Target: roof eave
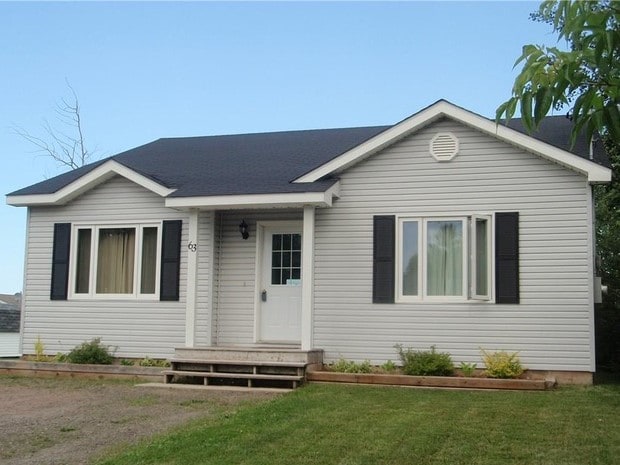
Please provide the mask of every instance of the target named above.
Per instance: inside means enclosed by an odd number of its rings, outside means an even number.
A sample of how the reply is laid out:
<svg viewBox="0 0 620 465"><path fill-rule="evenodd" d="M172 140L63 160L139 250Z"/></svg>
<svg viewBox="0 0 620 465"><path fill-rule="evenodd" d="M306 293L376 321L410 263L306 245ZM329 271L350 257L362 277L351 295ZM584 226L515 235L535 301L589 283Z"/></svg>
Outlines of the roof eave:
<svg viewBox="0 0 620 465"><path fill-rule="evenodd" d="M497 124L493 121L445 101L442 100L417 113L348 151L294 180L295 183L315 182L325 176L340 172L418 130L443 117L448 117L480 131L523 149L534 153L548 160L585 175L590 183L605 183L611 181L611 170L596 163L531 137L511 128Z"/></svg>
<svg viewBox="0 0 620 465"><path fill-rule="evenodd" d="M10 195L6 196L6 204L13 206L48 206L63 205L85 192L117 175L119 175L133 182L162 197L166 197L176 190L167 187L121 164L114 160L109 160L96 168L55 192L43 194Z"/></svg>

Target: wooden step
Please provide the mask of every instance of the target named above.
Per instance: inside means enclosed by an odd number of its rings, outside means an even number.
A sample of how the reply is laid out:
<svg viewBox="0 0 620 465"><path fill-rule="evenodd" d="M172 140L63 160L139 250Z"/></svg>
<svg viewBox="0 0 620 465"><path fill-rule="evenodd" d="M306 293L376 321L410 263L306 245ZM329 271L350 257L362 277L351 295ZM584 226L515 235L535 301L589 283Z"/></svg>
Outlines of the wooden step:
<svg viewBox="0 0 620 465"><path fill-rule="evenodd" d="M255 381L273 381L290 383L294 390L304 379L303 375L260 374L254 373L233 373L210 371L206 372L202 371L168 370L163 371L165 384L169 384L173 382L175 376L193 378L202 378L205 386L209 386L209 379L226 380L234 381L237 380L245 380L248 387L255 387Z"/></svg>
<svg viewBox="0 0 620 465"><path fill-rule="evenodd" d="M213 360L207 359L203 360L199 359L183 358L174 358L170 360L171 364L178 363L200 364L205 365L224 365L233 366L237 365L250 366L265 366L282 367L303 368L309 364L305 362L290 362L268 361L235 360Z"/></svg>
<svg viewBox="0 0 620 465"><path fill-rule="evenodd" d="M255 379L297 381L303 380L304 376L294 375L263 374L243 373L209 372L187 371L167 370L162 372L164 375L168 376L172 375L193 377L216 378L228 378L235 379L233 378L246 379Z"/></svg>

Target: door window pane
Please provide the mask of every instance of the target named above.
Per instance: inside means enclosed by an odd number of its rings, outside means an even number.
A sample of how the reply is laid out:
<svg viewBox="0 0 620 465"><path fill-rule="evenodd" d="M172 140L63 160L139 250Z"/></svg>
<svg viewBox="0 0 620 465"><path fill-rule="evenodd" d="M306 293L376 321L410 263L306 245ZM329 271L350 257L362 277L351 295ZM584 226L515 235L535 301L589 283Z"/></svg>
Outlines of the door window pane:
<svg viewBox="0 0 620 465"><path fill-rule="evenodd" d="M272 258L271 267L272 271L271 282L272 285L292 285L291 280L299 280L301 277L301 234L272 234Z"/></svg>
<svg viewBox="0 0 620 465"><path fill-rule="evenodd" d="M77 255L77 261L75 281L75 293L80 294L89 292L90 268L91 241L92 233L92 229L79 229L78 232Z"/></svg>
<svg viewBox="0 0 620 465"><path fill-rule="evenodd" d="M459 296L463 294L463 228L462 221L427 221L427 295L432 296Z"/></svg>
<svg viewBox="0 0 620 465"><path fill-rule="evenodd" d="M96 292L102 294L129 294L133 293L134 266L135 250L135 228L101 228L99 232Z"/></svg>
<svg viewBox="0 0 620 465"><path fill-rule="evenodd" d="M403 249L402 253L403 279L402 285L403 295L415 296L418 295L418 288L419 246L418 221L408 221L403 223Z"/></svg>

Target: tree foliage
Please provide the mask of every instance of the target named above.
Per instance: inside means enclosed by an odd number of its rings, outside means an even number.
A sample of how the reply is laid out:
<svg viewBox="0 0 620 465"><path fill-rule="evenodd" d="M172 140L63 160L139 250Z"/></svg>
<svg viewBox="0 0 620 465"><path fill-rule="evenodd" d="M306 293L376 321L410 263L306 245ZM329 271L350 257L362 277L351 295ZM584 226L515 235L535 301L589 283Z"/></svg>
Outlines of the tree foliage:
<svg viewBox="0 0 620 465"><path fill-rule="evenodd" d="M540 45L524 45L522 54L515 63L515 67L523 62L523 68L515 80L511 98L499 106L496 112L497 119L504 117L508 120L513 117L519 106L524 125L528 131L534 131L552 107L557 109L568 108L568 115L574 123L571 139L572 144L583 130L589 140L596 131L620 143L620 114L618 107L620 100L620 3L612 0L598 1L552 0L542 2L538 12L532 15L533 20L550 23L558 36L558 41L565 40L568 44L568 50Z"/></svg>

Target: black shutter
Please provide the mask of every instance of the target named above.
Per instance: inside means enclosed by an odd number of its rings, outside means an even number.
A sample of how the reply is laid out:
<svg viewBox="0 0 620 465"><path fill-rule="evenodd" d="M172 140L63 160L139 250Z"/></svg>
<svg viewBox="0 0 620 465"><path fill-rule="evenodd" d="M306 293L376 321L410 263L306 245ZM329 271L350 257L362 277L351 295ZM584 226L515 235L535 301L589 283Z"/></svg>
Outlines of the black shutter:
<svg viewBox="0 0 620 465"><path fill-rule="evenodd" d="M179 296L180 253L182 220L163 221L161 261L160 298L163 301L179 301Z"/></svg>
<svg viewBox="0 0 620 465"><path fill-rule="evenodd" d="M71 223L55 223L54 228L52 262L50 300L67 300L69 268L69 257L71 234Z"/></svg>
<svg viewBox="0 0 620 465"><path fill-rule="evenodd" d="M519 216L518 212L501 212L495 214L495 243L496 251L495 263L496 275L496 303L512 304L519 303Z"/></svg>
<svg viewBox="0 0 620 465"><path fill-rule="evenodd" d="M373 303L394 303L395 273L395 216L374 216L373 221Z"/></svg>

